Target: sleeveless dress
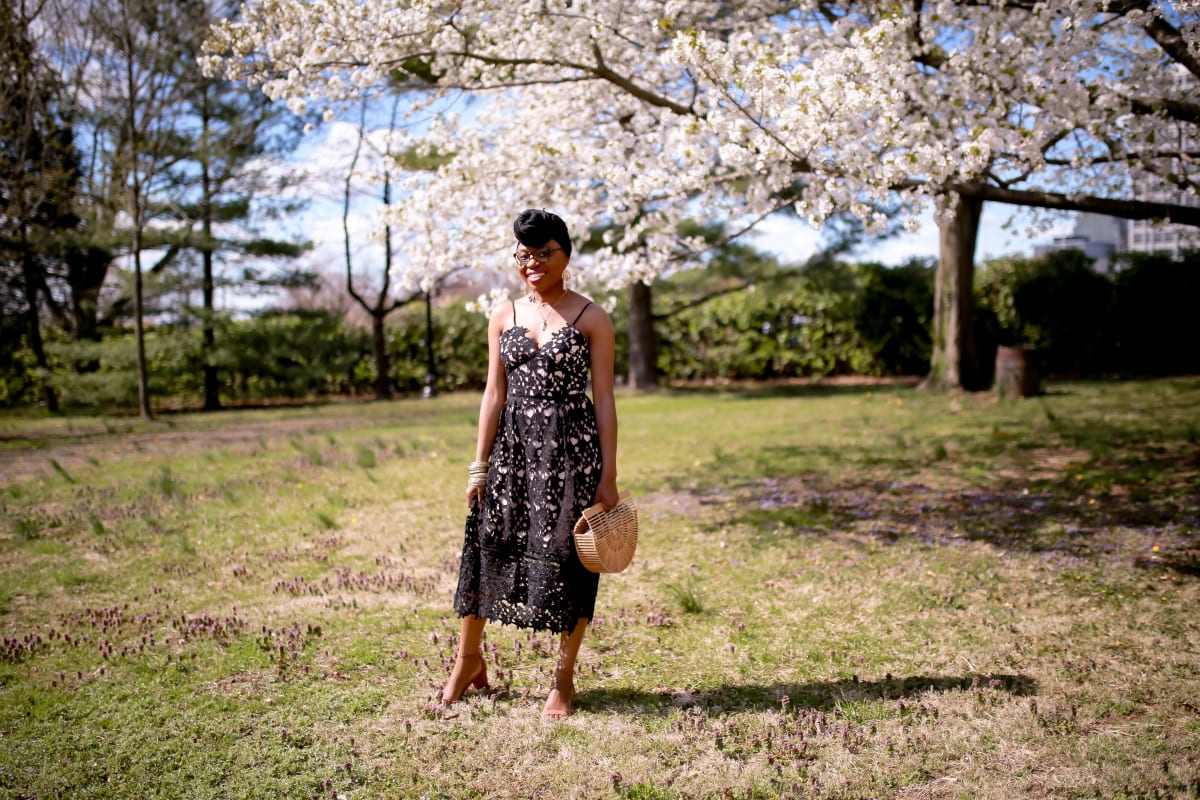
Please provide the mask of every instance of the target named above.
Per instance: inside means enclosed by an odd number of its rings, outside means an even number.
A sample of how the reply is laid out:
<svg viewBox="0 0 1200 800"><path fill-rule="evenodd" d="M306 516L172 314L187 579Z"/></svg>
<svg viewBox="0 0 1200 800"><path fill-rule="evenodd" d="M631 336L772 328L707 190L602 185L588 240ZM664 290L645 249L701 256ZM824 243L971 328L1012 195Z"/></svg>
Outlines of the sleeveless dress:
<svg viewBox="0 0 1200 800"><path fill-rule="evenodd" d="M513 325L501 333L499 346L507 381L507 394L490 457L490 466L483 500L468 515L454 609L460 617L468 614L521 627L564 633L574 629L579 618L593 618L599 576L583 567L575 552L573 528L583 511L593 503L602 468L600 443L593 403L586 393L590 363L589 340L574 326L590 305L590 301L571 323L554 332L539 348L517 322L514 302Z"/></svg>

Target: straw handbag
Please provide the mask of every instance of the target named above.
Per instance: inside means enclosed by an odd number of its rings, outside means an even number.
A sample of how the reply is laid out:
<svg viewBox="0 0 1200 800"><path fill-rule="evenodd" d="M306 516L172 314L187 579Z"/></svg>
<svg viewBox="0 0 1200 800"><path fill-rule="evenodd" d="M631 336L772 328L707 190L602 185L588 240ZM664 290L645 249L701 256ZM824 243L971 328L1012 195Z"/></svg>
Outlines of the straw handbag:
<svg viewBox="0 0 1200 800"><path fill-rule="evenodd" d="M628 491L620 493L618 504L606 512L600 503L586 509L574 527L574 537L578 556L581 562L588 570L598 573L617 573L625 569L632 560L637 543L638 533L638 520L636 504Z"/></svg>

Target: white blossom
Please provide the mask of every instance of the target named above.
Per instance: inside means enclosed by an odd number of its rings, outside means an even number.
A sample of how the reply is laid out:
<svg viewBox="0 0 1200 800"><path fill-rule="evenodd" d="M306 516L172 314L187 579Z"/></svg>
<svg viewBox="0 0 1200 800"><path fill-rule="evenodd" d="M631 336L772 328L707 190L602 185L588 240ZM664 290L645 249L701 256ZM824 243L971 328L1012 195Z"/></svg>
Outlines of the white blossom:
<svg viewBox="0 0 1200 800"><path fill-rule="evenodd" d="M408 282L423 285L438 271L466 267L511 272L509 220L523 207L548 207L564 215L580 237L592 225L614 225L603 250L571 263L598 283L614 286L697 262L702 246L674 234L685 217L749 224L787 204L818 226L833 213L852 211L873 231L885 225L884 213L905 208L913 220L955 184L982 183L1009 188L1119 198L1160 190L1194 194L1197 184L1200 0L1157 0L1117 14L1102 0L1043 0L1035 5L926 0L915 7L855 0L816 3L617 0L460 0L452 5L428 0L247 0L237 17L214 28L208 64L286 101L297 113L317 105L328 114L350 99L388 84L406 90L406 122L420 150L454 155L433 173L408 176L391 211L391 224L406 231L404 252L424 273ZM1182 51L1169 57L1151 29L1163 23L1176 33ZM1171 104L1191 109L1191 116L1146 110Z"/></svg>

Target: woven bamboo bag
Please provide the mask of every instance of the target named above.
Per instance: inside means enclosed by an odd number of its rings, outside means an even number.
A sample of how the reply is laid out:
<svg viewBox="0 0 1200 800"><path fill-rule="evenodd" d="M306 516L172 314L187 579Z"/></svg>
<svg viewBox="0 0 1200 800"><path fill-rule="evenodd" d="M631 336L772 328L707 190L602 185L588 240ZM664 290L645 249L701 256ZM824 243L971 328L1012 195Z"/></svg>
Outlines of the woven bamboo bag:
<svg viewBox="0 0 1200 800"><path fill-rule="evenodd" d="M617 573L625 569L632 560L636 548L638 536L638 518L636 504L628 491L620 493L618 504L606 512L600 503L586 509L574 527L574 537L578 556L582 564L589 570L596 573Z"/></svg>

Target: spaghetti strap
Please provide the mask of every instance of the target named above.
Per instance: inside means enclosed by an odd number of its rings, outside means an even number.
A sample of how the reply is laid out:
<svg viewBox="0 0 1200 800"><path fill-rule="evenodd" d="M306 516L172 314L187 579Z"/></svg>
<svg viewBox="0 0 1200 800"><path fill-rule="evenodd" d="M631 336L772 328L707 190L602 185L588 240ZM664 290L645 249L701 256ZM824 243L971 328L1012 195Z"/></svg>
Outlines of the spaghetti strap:
<svg viewBox="0 0 1200 800"><path fill-rule="evenodd" d="M515 306L515 300L509 300L512 306L513 318L513 326L515 327L517 324L517 318Z"/></svg>
<svg viewBox="0 0 1200 800"><path fill-rule="evenodd" d="M574 327L583 314L592 303L590 300L581 310L570 324Z"/></svg>

